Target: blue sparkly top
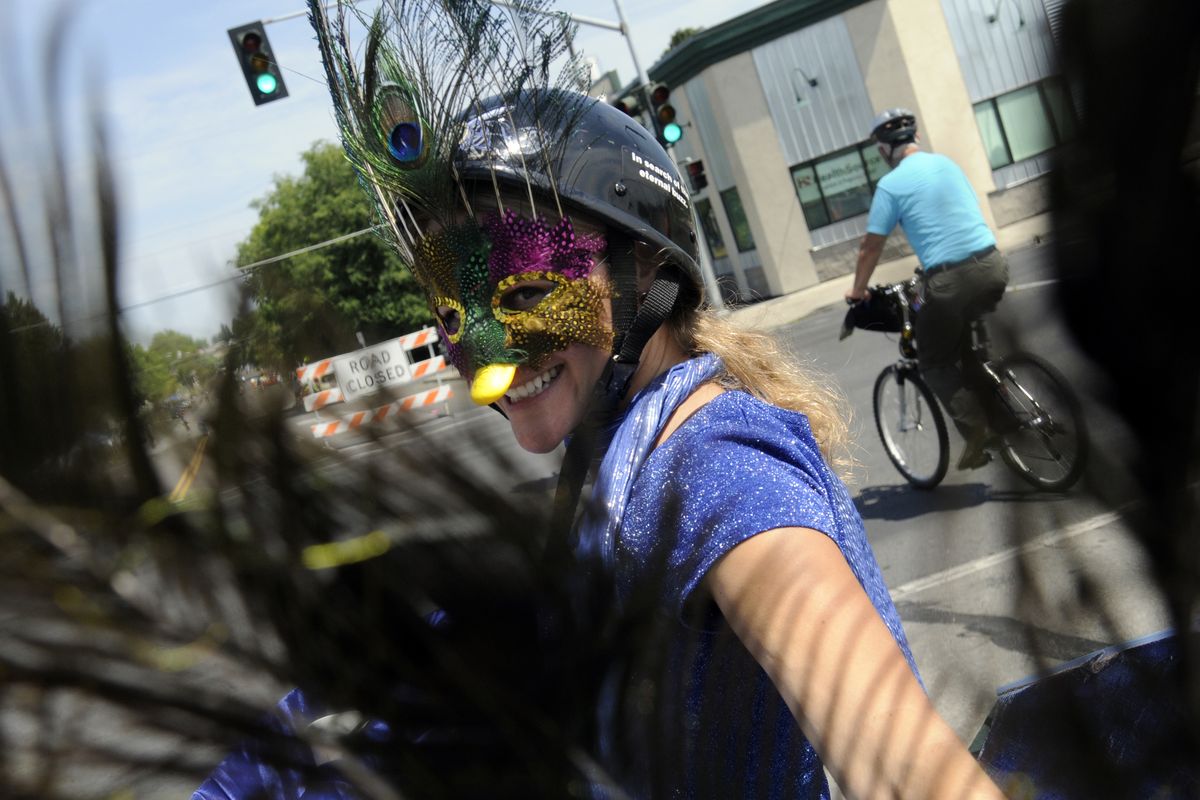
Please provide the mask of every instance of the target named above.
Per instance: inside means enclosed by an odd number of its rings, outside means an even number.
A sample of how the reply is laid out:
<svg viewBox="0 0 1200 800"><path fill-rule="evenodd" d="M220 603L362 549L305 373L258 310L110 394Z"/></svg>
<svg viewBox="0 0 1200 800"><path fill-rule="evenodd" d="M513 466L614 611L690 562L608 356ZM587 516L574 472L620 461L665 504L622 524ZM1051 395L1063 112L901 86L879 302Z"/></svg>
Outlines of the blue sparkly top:
<svg viewBox="0 0 1200 800"><path fill-rule="evenodd" d="M829 791L819 759L765 673L728 627L710 598L697 588L710 567L734 546L760 532L783 527L806 527L825 533L835 541L912 666L911 654L859 518L842 483L826 467L803 414L771 406L741 391L724 392L701 408L656 449L653 444L663 423L682 398L721 368L719 361L708 355L674 367L640 393L620 422L599 485L617 489L605 499L609 512L581 542L581 568L600 563L625 607L655 609L654 647L626 673L616 672L599 705L599 763L627 796L638 798L829 798ZM357 797L333 764L308 772L274 764L250 742L230 755L195 793L192 800L347 798ZM300 728L326 712L295 690L280 703L279 729ZM592 786L594 797L608 796L603 779ZM372 721L371 735L387 736L386 726ZM301 755L298 763L315 769L315 760Z"/></svg>
<svg viewBox="0 0 1200 800"><path fill-rule="evenodd" d="M804 414L772 406L743 391L727 391L706 404L647 456L635 479L616 538L612 569L620 600L631 604L646 585L660 586L659 606L670 615L663 627L662 656L653 660L645 685L658 687L658 720L642 718L628 708L602 712L601 756L619 753L618 780L635 797L829 797L829 791L820 761L767 676L729 628L706 591L696 589L714 563L740 543L763 531L804 526L832 537L916 673L900 620L846 488L825 464ZM664 768L663 753L671 754L677 766Z"/></svg>

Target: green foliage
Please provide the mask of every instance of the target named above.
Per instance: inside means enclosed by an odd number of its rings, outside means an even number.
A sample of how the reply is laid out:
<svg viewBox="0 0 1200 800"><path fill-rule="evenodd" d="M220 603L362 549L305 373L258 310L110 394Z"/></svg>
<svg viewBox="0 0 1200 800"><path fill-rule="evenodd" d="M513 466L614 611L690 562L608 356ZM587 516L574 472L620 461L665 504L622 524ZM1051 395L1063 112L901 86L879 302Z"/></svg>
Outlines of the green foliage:
<svg viewBox="0 0 1200 800"><path fill-rule="evenodd" d="M165 354L131 343L128 350L130 361L132 365L138 394L147 401L153 404L160 403L179 389L179 382L173 372Z"/></svg>
<svg viewBox="0 0 1200 800"><path fill-rule="evenodd" d="M285 373L306 359L319 358L357 348L354 331L362 331L369 340L379 340L411 331L428 323L430 316L422 292L392 249L375 235L365 234L324 248L300 254L248 271L246 280L256 309L247 319L253 323L236 337L247 350L245 359ZM339 146L319 142L301 156L305 165L303 175L277 177L272 191L254 204L260 213L259 222L238 248L236 263L243 266L373 226L375 212Z"/></svg>
<svg viewBox="0 0 1200 800"><path fill-rule="evenodd" d="M73 438L73 432L53 429L37 430L27 426L11 425L10 420L69 418L65 411L61 381L72 376L66 365L67 340L61 329L49 321L44 314L31 303L9 292L5 303L0 306L0 332L6 334L0 342L0 474L18 476L39 464L47 457L64 451Z"/></svg>
<svg viewBox="0 0 1200 800"><path fill-rule="evenodd" d="M148 354L162 361L165 367L178 386L204 385L215 377L219 363L216 357L201 352L207 346L205 341L168 329L155 334L148 348Z"/></svg>
<svg viewBox="0 0 1200 800"><path fill-rule="evenodd" d="M9 291L0 312L0 473L23 486L32 486L71 459L85 433L98 434L111 433L115 427L112 412L113 371L107 339L98 336L77 344L68 338L59 326L52 323L33 303ZM38 420L39 424L12 424L12 420Z"/></svg>
<svg viewBox="0 0 1200 800"><path fill-rule="evenodd" d="M149 403L157 405L183 388L198 384L205 385L216 376L219 363L217 357L201 352L206 345L203 341L172 330L166 330L156 333L148 347L130 343L127 351L133 370L139 396Z"/></svg>
<svg viewBox="0 0 1200 800"><path fill-rule="evenodd" d="M678 29L672 34L667 48L664 52L664 55L672 49L681 44L688 39L703 31L704 27L687 27Z"/></svg>

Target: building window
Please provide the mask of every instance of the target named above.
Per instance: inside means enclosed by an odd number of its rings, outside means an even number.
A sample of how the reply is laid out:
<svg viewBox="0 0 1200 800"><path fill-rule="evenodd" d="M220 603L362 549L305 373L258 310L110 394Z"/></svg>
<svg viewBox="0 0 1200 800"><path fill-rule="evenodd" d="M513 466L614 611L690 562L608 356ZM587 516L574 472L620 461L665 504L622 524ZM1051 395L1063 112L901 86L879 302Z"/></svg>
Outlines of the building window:
<svg viewBox="0 0 1200 800"><path fill-rule="evenodd" d="M711 202L707 197L696 201L696 209L706 241L713 259L719 259L724 258L728 255Z"/></svg>
<svg viewBox="0 0 1200 800"><path fill-rule="evenodd" d="M748 220L743 208L737 188L735 187L719 192L739 253L755 249L755 243L750 228Z"/></svg>
<svg viewBox="0 0 1200 800"><path fill-rule="evenodd" d="M1051 78L1004 94L976 104L974 108L977 122L992 169L997 169L1048 151L1074 136L1075 122L1070 100L1062 81L1057 78Z"/></svg>
<svg viewBox="0 0 1200 800"><path fill-rule="evenodd" d="M890 170L874 143L868 142L791 168L793 182L805 216L810 231L869 211L872 193L878 180Z"/></svg>

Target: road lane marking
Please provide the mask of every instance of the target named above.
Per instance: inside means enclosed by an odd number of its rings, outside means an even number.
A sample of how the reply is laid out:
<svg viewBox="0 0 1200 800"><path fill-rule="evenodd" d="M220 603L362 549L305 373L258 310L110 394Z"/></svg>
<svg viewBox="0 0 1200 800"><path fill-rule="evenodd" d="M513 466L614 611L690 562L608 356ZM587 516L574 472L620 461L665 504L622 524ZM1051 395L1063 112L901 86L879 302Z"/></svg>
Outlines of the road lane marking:
<svg viewBox="0 0 1200 800"><path fill-rule="evenodd" d="M203 458L208 436L204 434L199 441L194 454L179 480L168 497L168 501L174 503L182 502L186 497L199 472Z"/></svg>
<svg viewBox="0 0 1200 800"><path fill-rule="evenodd" d="M1006 293L1009 293L1045 287L1046 286L1057 284L1060 281L1057 279L1049 279L1010 286L1006 289Z"/></svg>
<svg viewBox="0 0 1200 800"><path fill-rule="evenodd" d="M1122 516L1119 512L1113 511L1097 515L1059 530L1049 531L1025 543L905 583L890 592L894 603L919 593L983 571L1004 563L1030 554L1038 550L1054 546L1084 533L1118 522Z"/></svg>

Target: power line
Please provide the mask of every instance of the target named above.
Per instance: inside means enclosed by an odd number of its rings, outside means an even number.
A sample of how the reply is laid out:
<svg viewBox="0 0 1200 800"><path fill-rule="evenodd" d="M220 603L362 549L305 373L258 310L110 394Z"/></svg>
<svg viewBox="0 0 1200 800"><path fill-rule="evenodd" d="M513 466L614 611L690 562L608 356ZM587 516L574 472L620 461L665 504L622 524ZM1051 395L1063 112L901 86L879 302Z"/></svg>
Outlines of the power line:
<svg viewBox="0 0 1200 800"><path fill-rule="evenodd" d="M246 272L298 255L327 247L370 232L375 231L375 225L352 233L347 234L282 254L245 265L239 267L239 274L229 276L210 283L181 290L137 303L124 306L118 310L120 313L211 288L242 278Z"/></svg>
<svg viewBox="0 0 1200 800"><path fill-rule="evenodd" d="M272 257L247 265L241 266L240 269L247 270L279 261L297 255L326 247L376 230L378 226L370 226L361 230L321 242L280 255Z"/></svg>
<svg viewBox="0 0 1200 800"><path fill-rule="evenodd" d="M327 247L375 231L377 226L371 226L357 231L264 259L239 267L238 273L212 282L180 290L143 301L123 306L116 310L118 314L216 287L244 277L247 272L295 256ZM9 335L54 324L48 319L41 322L8 330ZM97 314L65 321L62 325L92 321L102 318L105 314Z"/></svg>

